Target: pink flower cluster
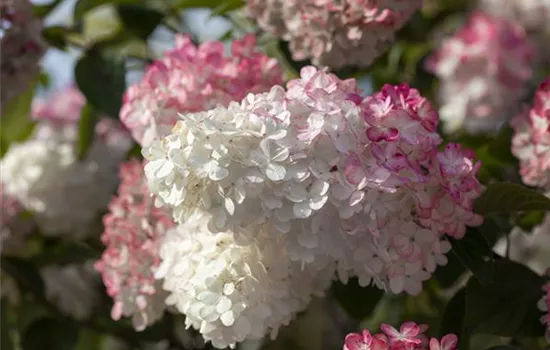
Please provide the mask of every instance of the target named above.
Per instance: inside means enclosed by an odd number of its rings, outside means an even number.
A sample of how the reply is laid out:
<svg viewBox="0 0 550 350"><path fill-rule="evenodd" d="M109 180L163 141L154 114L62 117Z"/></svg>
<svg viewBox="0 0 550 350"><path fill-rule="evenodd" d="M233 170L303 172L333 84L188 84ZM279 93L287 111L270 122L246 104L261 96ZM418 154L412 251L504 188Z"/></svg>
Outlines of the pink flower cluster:
<svg viewBox="0 0 550 350"><path fill-rule="evenodd" d="M538 306L540 310L544 312L544 314L541 318L541 322L545 327L546 333L545 335L548 342L550 342L550 282L547 282L542 288L544 293L542 298L539 301ZM547 273L550 277L550 269Z"/></svg>
<svg viewBox="0 0 550 350"><path fill-rule="evenodd" d="M531 186L541 187L548 191L550 188L550 77L548 77L540 86L535 95L532 107L512 120L512 126L515 132L512 142L512 152L520 161L520 172L524 183Z"/></svg>
<svg viewBox="0 0 550 350"><path fill-rule="evenodd" d="M3 107L8 101L17 96L26 90L31 82L39 74L39 67L38 63L46 48L45 44L41 36L42 22L32 16L32 6L29 0L0 0L0 35L2 58L0 73L3 87L0 92L0 103Z"/></svg>
<svg viewBox="0 0 550 350"><path fill-rule="evenodd" d="M265 92L274 85L282 84L282 71L275 60L255 49L256 40L253 35L247 35L241 40L234 40L231 45L231 55L226 57L224 43L216 41L207 42L196 47L187 36L177 35L175 44L175 48L169 51L161 58L148 67L144 77L140 82L128 88L120 114L121 121L128 127L136 141L142 145L147 145L155 138L167 134L179 117L178 114L207 110L219 104L226 105L231 101L240 100L250 93Z"/></svg>
<svg viewBox="0 0 550 350"><path fill-rule="evenodd" d="M134 159L122 164L120 170L121 183L118 189L118 196L113 199L109 206L109 212L103 219L105 230L101 238L103 242L107 247L101 259L95 265L96 269L101 273L109 295L114 299L112 314L113 319L118 320L122 316L132 316L134 327L139 330L143 330L146 326L153 323L162 317L165 308L164 301L165 295L153 277L154 269L159 265L158 249L162 238L167 229L171 228L175 225L169 214L162 209L155 207L144 177L143 165Z"/></svg>
<svg viewBox="0 0 550 350"><path fill-rule="evenodd" d="M444 235L460 239L465 235L467 226L476 226L482 223L482 217L473 212L473 201L481 194L482 188L476 177L481 164L475 161L475 155L457 144L449 144L441 151L437 151L441 140L436 131L437 123L437 114L428 101L415 90L404 84L396 86L385 85L380 92L364 99L361 104L364 119L367 126L361 153L353 154L348 158L345 171L347 181L356 185L365 192L349 197L354 201L364 196L370 199L364 211L373 221L374 225L367 224L369 234L373 239L372 246L377 248L356 256L356 262L384 270L391 290L396 293L404 290L413 295L420 292L422 281L427 280L435 270L437 265L444 265L447 261L445 255L451 248Z"/></svg>
<svg viewBox="0 0 550 350"><path fill-rule="evenodd" d="M517 107L526 91L526 84L531 77L534 51L523 29L519 26L503 19L496 18L482 12L476 11L470 15L463 27L453 36L444 41L442 45L428 61L427 68L441 80L439 95L441 106L440 114L446 132L454 132L462 128L471 133L494 132L517 112Z"/></svg>
<svg viewBox="0 0 550 350"><path fill-rule="evenodd" d="M32 109L32 117L37 120L41 120L59 124L70 123L74 123L79 120L81 111L87 101L84 96L76 87L72 86L65 89L55 92L51 97L46 100L42 99L37 99L33 100Z"/></svg>
<svg viewBox="0 0 550 350"><path fill-rule="evenodd" d="M381 329L383 333L372 334L367 330L357 333L352 333L347 335L344 342L343 350L456 350L458 345L458 339L456 335L452 334L445 335L441 340L434 338L429 339L423 334L427 329L428 325L418 325L413 322L405 322L398 330L387 324L382 324Z"/></svg>
<svg viewBox="0 0 550 350"><path fill-rule="evenodd" d="M394 35L420 7L422 2L418 0L366 0L346 0L342 1L324 0L248 0L248 10L250 17L256 20L261 28L290 42L290 49L295 60L312 59L313 64L326 66L336 69L349 65L367 67L380 55L386 51L394 40Z"/></svg>

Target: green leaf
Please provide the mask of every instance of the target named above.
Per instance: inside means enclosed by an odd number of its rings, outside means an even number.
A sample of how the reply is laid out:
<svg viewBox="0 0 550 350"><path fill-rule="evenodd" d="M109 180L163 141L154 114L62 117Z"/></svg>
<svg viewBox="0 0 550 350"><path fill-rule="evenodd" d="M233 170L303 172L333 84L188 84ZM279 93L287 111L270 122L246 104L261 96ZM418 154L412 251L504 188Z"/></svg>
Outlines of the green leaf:
<svg viewBox="0 0 550 350"><path fill-rule="evenodd" d="M43 318L30 325L23 337L22 346L22 350L74 350L78 340L78 329L75 323L58 321L52 318Z"/></svg>
<svg viewBox="0 0 550 350"><path fill-rule="evenodd" d="M383 291L373 286L365 287L361 287L356 278L351 278L346 285L340 282L334 282L331 288L332 294L335 298L346 311L350 315L358 320L361 320L370 315L383 295Z"/></svg>
<svg viewBox="0 0 550 350"><path fill-rule="evenodd" d="M0 154L3 156L11 143L24 141L30 136L36 123L30 117L32 101L34 97L37 81L35 81L30 86L27 91L8 102L2 112L0 134Z"/></svg>
<svg viewBox="0 0 550 350"><path fill-rule="evenodd" d="M225 1L228 1L226 0L180 0L180 1L176 3L174 7L181 9L194 8L211 8L211 9L215 8L219 6Z"/></svg>
<svg viewBox="0 0 550 350"><path fill-rule="evenodd" d="M75 21L79 20L89 11L97 7L108 4L140 4L145 2L142 0L78 0L74 8L73 17Z"/></svg>
<svg viewBox="0 0 550 350"><path fill-rule="evenodd" d="M128 159L135 158L141 161L142 159L143 161L142 149L140 145L136 143L135 142L133 146L128 152L126 158Z"/></svg>
<svg viewBox="0 0 550 350"><path fill-rule="evenodd" d="M219 5L215 7L210 15L211 17L216 16L220 16L225 14L229 12L240 8L244 6L244 1L242 0L225 0Z"/></svg>
<svg viewBox="0 0 550 350"><path fill-rule="evenodd" d="M77 63L75 69L75 78L77 85L88 101L93 107L95 111L105 114L113 118L117 118L122 102L122 97L126 87L125 78L125 67L124 60L116 55L110 53L106 50L101 50L99 44L89 49L86 53Z"/></svg>
<svg viewBox="0 0 550 350"><path fill-rule="evenodd" d="M519 215L515 221L515 226L519 227L526 232L530 232L534 228L542 223L545 217L546 213L543 211L533 211Z"/></svg>
<svg viewBox="0 0 550 350"><path fill-rule="evenodd" d="M477 213L484 215L491 213L506 212L510 213L515 212L538 210L550 211L550 199L535 191L518 184L508 183L496 183L488 186L484 193L475 201L475 209Z"/></svg>
<svg viewBox="0 0 550 350"><path fill-rule="evenodd" d="M38 5L33 5L33 15L37 17L42 18L46 17L51 11L55 9L56 6L60 4L62 0L55 0L48 4Z"/></svg>
<svg viewBox="0 0 550 350"><path fill-rule="evenodd" d="M90 104L86 104L82 109L79 121L79 137L77 141L77 155L80 160L84 159L89 149L93 143L95 134L95 127L98 120L98 116L97 115Z"/></svg>
<svg viewBox="0 0 550 350"><path fill-rule="evenodd" d="M452 246L452 253L461 263L463 265L472 272L475 278L482 284L489 284L492 280L493 270L492 251L491 246L480 231L476 228L469 228L464 238L459 240L448 238Z"/></svg>
<svg viewBox="0 0 550 350"><path fill-rule="evenodd" d="M517 158L513 155L511 151L512 147L511 143L514 131L510 125L504 125L494 139L490 143L488 149L489 154L493 155L497 159L503 162L510 163L517 163Z"/></svg>
<svg viewBox="0 0 550 350"><path fill-rule="evenodd" d="M445 288L451 287L468 268L480 282L485 284L490 282L492 278L493 253L492 248L499 238L505 233L509 232L509 228L501 224L499 217L484 217L484 221L479 227L469 227L465 235L461 240L449 239L453 247L450 254L447 255L448 261L447 265L438 268L435 272L435 277L441 286Z"/></svg>
<svg viewBox="0 0 550 350"><path fill-rule="evenodd" d="M521 350L520 348L510 345L498 345L485 349L488 350Z"/></svg>
<svg viewBox="0 0 550 350"><path fill-rule="evenodd" d="M134 35L144 40L148 38L158 25L162 22L164 15L159 11L143 6L132 4L122 4L117 6L117 12L125 28Z"/></svg>
<svg viewBox="0 0 550 350"><path fill-rule="evenodd" d="M80 241L69 242L56 239L46 239L44 245L45 243L44 251L30 259L36 266L55 265L62 265L79 263L83 263L90 260L96 260L101 256L101 251L97 251L86 242Z"/></svg>
<svg viewBox="0 0 550 350"><path fill-rule="evenodd" d="M1 258L1 266L4 271L14 278L17 283L22 290L31 290L33 294L43 298L44 294L44 283L38 271L34 265L27 261L14 257L5 256Z"/></svg>
<svg viewBox="0 0 550 350"><path fill-rule="evenodd" d="M50 26L52 27L47 27L43 29L42 34L43 36L50 45L61 50L65 50L67 45L66 36L71 33L71 29L61 26Z"/></svg>
<svg viewBox="0 0 550 350"><path fill-rule="evenodd" d="M464 287L457 292L455 294L448 303L443 313L439 335L439 337L443 337L444 335L452 333L458 336L458 338L462 340L462 336L464 332L464 321L466 302L466 293Z"/></svg>
<svg viewBox="0 0 550 350"><path fill-rule="evenodd" d="M1 324L0 331L0 349L5 350L15 350L16 348L17 338L19 331L16 326L15 317L16 316L15 312L16 312L12 305L7 301L7 298L3 298L1 302L0 317Z"/></svg>
<svg viewBox="0 0 550 350"><path fill-rule="evenodd" d="M539 321L540 313L537 307L537 303L541 296L541 288L544 282L542 278L525 266L508 260L501 260L494 263L494 282L488 285L483 285L476 279L470 279L466 287L466 300L465 327L472 333L480 333L513 337L523 336L528 337L538 337L544 335L544 329Z"/></svg>

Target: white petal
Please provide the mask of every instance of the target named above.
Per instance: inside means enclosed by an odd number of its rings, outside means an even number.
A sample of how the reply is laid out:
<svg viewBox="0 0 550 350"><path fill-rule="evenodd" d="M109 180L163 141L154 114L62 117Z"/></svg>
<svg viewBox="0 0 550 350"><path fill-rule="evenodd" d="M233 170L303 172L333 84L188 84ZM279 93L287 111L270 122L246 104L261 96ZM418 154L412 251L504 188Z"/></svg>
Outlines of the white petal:
<svg viewBox="0 0 550 350"><path fill-rule="evenodd" d="M230 198L226 197L224 201L225 207L225 208L230 215L234 215L235 211L235 206L233 202Z"/></svg>
<svg viewBox="0 0 550 350"><path fill-rule="evenodd" d="M235 321L233 312L232 311L228 311L221 315L220 319L223 325L228 327L232 326Z"/></svg>
<svg viewBox="0 0 550 350"><path fill-rule="evenodd" d="M284 179L286 173L286 169L283 166L271 163L269 163L266 168L265 171L266 175L270 180L275 181L279 181Z"/></svg>
<svg viewBox="0 0 550 350"><path fill-rule="evenodd" d="M220 295L209 291L202 291L197 297L198 300L210 305L216 304L220 298Z"/></svg>
<svg viewBox="0 0 550 350"><path fill-rule="evenodd" d="M216 307L216 311L221 314L225 313L226 312L231 309L232 305L231 300L228 298L224 296L223 295L220 299L220 300Z"/></svg>

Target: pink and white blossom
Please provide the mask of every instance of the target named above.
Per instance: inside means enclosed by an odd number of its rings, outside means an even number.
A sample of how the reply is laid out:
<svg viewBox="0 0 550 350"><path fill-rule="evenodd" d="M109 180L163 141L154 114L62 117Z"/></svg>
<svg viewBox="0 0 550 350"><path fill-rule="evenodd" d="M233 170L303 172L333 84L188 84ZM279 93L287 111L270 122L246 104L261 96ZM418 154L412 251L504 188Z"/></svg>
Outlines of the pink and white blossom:
<svg viewBox="0 0 550 350"><path fill-rule="evenodd" d="M37 78L40 71L39 60L47 48L41 34L42 29L42 25L41 21L33 16L31 2L27 0L0 0L0 42L2 55L2 59L0 71L1 75L0 77L3 87L0 91L0 104L3 109L6 104L15 97L27 90L30 86L33 79Z"/></svg>
<svg viewBox="0 0 550 350"><path fill-rule="evenodd" d="M514 116L526 92L526 83L531 79L534 56L534 49L523 28L516 24L475 10L467 19L465 24L451 37L444 40L440 47L428 60L426 67L440 79L439 98L441 106L440 113L445 131L450 133L463 129L470 133L496 132L500 126Z"/></svg>
<svg viewBox="0 0 550 350"><path fill-rule="evenodd" d="M382 332L377 334L371 334L368 330L364 330L360 333L351 333L346 336L344 342L343 350L457 350L458 346L458 339L456 335L452 334L445 335L441 340L435 338L431 338L428 343L428 339L423 333L429 328L425 325L418 325L413 322L406 322L401 326L399 331L387 324L383 324L381 327Z"/></svg>
<svg viewBox="0 0 550 350"><path fill-rule="evenodd" d="M107 247L101 259L95 264L95 268L101 273L109 296L113 297L114 303L111 314L113 319L117 320L124 316L131 316L134 326L138 330L142 330L162 317L165 307L164 300L167 296L153 276L155 269L159 263L159 247L164 233L175 225L170 216L164 209L156 208L152 197L145 181L142 164L134 159L122 164L120 168L120 174L121 182L118 189L118 196L114 198L109 205L109 212L103 219L105 230L101 238L103 242Z"/></svg>
<svg viewBox="0 0 550 350"><path fill-rule="evenodd" d="M51 236L69 236L81 238L94 232L97 215L106 209L110 198L118 183L117 172L119 162L123 160L131 146L130 135L114 120L103 118L96 125L94 139L84 159L79 159L77 154L78 122L84 101L79 92L71 88L54 94L45 104L36 101L33 118L38 122L31 137L23 142L12 144L0 162L2 169L2 179L6 193L16 199L24 209L32 213L35 221L43 234Z"/></svg>
<svg viewBox="0 0 550 350"><path fill-rule="evenodd" d="M312 59L313 64L338 69L348 65L364 67L370 66L374 60L388 49L394 40L394 33L400 29L421 6L421 0L402 1L398 0L384 0L378 1L366 0L348 0L342 1L322 0L248 0L248 15L255 20L262 29L289 42L291 52L294 60Z"/></svg>
<svg viewBox="0 0 550 350"><path fill-rule="evenodd" d="M162 58L155 61L147 69L143 78L140 82L129 87L125 94L119 118L131 132L135 140L142 145L149 145L154 138L166 136L179 118L178 114L204 111L220 105L226 106L232 101L239 101L247 94L267 91L272 85L282 84L282 71L276 60L270 58L256 49L256 38L252 35L247 35L242 39L231 42L231 54L226 56L224 43L212 40L196 47L188 36L176 35L175 48L166 52Z"/></svg>
<svg viewBox="0 0 550 350"><path fill-rule="evenodd" d="M446 254L452 249L447 236L459 239L465 235L467 227L480 225L483 218L473 212L473 200L481 194L482 187L476 178L479 165L472 152L452 143L439 152L440 138L436 132L437 112L418 91L404 84L396 86L387 85L379 92L363 99L354 79L344 80L313 67L306 67L301 70L301 78L289 81L286 91L277 85L269 93L249 95L240 103L182 116L169 135L143 149L148 162L145 171L152 193L157 194L157 204L170 207L177 222L184 223L196 208L209 212L209 230L213 233L223 230L238 229L243 240L254 239L254 232L266 232L284 242L284 256L305 266L325 267L334 264L340 279L345 283L350 276L357 276L361 285L374 284L395 293L405 292L415 295L421 292L423 281L429 279L437 266L447 264Z"/></svg>
<svg viewBox="0 0 550 350"><path fill-rule="evenodd" d="M531 108L525 111L514 118L511 124L514 129L515 133L512 140L512 153L520 160L520 173L525 184L532 186L540 187L546 190L550 190L550 76L545 81L541 83L535 95Z"/></svg>

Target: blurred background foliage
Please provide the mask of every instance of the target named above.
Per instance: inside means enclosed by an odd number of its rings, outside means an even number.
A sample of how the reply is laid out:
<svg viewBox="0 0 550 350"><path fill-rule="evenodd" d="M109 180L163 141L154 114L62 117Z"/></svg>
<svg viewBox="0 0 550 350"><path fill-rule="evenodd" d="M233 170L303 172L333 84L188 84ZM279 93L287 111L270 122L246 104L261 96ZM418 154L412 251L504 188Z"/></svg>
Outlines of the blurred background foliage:
<svg viewBox="0 0 550 350"><path fill-rule="evenodd" d="M346 285L335 283L328 294L334 297L316 301L273 341L242 343L238 349L298 350L340 349L345 335L361 327L377 329L381 323L399 324L407 320L430 324L429 335L440 336L451 332L460 336L460 350L509 350L518 349L535 350L549 348L542 336L544 332L536 304L541 295L542 277L520 264L493 252L492 246L515 226L529 228L541 222L543 211L550 210L550 201L542 195L514 183L490 185L518 173L518 164L510 152L511 129L504 127L496 137L472 137L460 134L448 136L447 141L453 140L473 148L482 162L481 181L490 188L477 203L477 211L485 215L485 223L480 227L471 229L463 240L454 242L448 265L440 268L419 296L391 295L374 288L361 288L355 280ZM257 29L242 13L243 0L80 0L67 2L56 0L36 2L35 14L47 20L42 34L52 48L43 62L45 71L27 92L10 103L3 111L0 145L3 154L11 143L27 139L34 125L27 117L33 96L48 94L52 86L64 84L73 79L88 101L80 122L79 152L84 155L91 141L97 111L117 119L125 87L140 77L144 67L168 48L175 33L187 33L196 43L211 39L227 41ZM185 349L206 348L195 332L184 329L182 316L168 314L158 323L142 332L135 332L127 320L115 322L109 316L112 301L106 294L101 283L97 284L98 303L91 318L78 321L60 311L44 297L44 284L37 270L45 266L82 262L98 259L104 247L98 238L85 241L70 241L43 237L36 231L17 256L1 256L2 277L18 285L20 293L15 299L3 295L1 309L1 350L46 350ZM469 0L430 0L398 34L395 44L367 70L348 68L335 73L341 77L358 78L366 93L378 89L384 84L408 82L433 102L438 81L424 69L424 59L446 34L452 33L463 21L473 2ZM259 45L270 55L279 59L288 78L296 77L300 68L309 63L292 61L286 43L259 32ZM48 20L62 7L63 11L56 21ZM130 155L139 156L139 147L134 147ZM98 224L96 238L103 228Z"/></svg>

